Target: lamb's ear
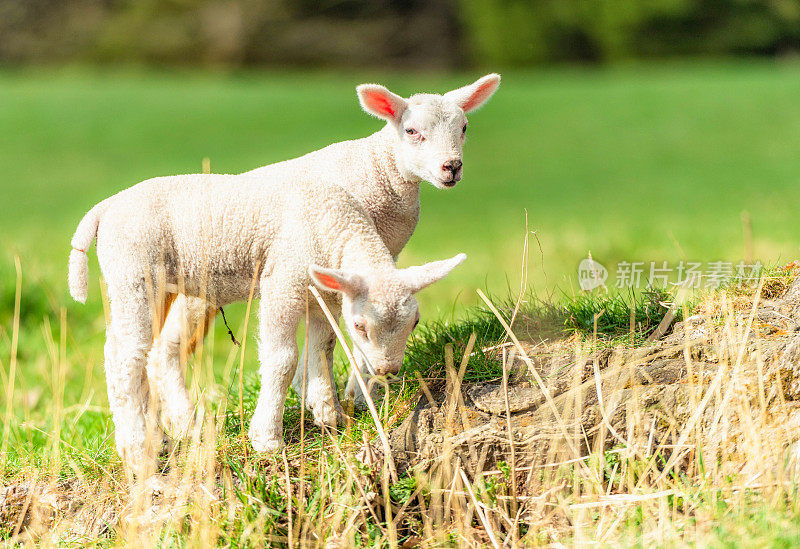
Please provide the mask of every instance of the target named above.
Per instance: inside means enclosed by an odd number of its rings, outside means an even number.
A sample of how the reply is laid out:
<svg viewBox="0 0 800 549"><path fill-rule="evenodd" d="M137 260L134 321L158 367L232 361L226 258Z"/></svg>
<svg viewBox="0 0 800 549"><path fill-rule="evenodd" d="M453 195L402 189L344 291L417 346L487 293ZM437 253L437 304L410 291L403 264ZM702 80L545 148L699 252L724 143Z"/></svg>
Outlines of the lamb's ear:
<svg viewBox="0 0 800 549"><path fill-rule="evenodd" d="M334 269L329 269L314 265L309 266L309 273L313 280L321 289L338 292L352 296L356 295L364 289L364 281L359 275L352 273L348 273Z"/></svg>
<svg viewBox="0 0 800 549"><path fill-rule="evenodd" d="M376 84L362 84L357 87L357 94L362 108L368 113L391 122L396 123L400 121L403 113L407 107L407 103L405 99L393 93L384 87Z"/></svg>
<svg viewBox="0 0 800 549"><path fill-rule="evenodd" d="M415 293L440 280L446 276L466 259L466 254L460 253L452 258L428 263L424 265L411 267L402 270L405 281L412 293Z"/></svg>
<svg viewBox="0 0 800 549"><path fill-rule="evenodd" d="M487 101L499 87L501 78L499 74L493 73L480 78L472 84L446 93L444 97L454 102L462 108L466 114L467 113L477 109Z"/></svg>

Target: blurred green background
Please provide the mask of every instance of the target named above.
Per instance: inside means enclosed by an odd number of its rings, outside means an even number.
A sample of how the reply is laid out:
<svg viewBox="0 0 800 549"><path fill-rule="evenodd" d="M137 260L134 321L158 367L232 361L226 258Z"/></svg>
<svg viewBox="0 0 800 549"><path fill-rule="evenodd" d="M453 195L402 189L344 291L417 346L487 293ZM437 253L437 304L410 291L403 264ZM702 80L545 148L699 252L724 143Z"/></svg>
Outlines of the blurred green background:
<svg viewBox="0 0 800 549"><path fill-rule="evenodd" d="M792 0L261 0L3 0L0 4L0 59L17 63L78 61L107 63L128 62L230 66L258 65L287 66L381 66L449 69L476 65L523 66L571 61L605 63L628 59L647 59L682 56L759 55L792 55L800 40L800 3Z"/></svg>

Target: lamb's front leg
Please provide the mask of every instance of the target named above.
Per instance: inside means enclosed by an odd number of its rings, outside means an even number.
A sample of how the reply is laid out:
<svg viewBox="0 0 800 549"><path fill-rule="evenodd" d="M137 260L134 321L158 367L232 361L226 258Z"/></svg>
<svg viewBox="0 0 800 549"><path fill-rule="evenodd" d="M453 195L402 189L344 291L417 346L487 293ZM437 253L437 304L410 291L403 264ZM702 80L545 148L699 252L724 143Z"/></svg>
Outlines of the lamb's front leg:
<svg viewBox="0 0 800 549"><path fill-rule="evenodd" d="M315 423L320 426L324 425L335 429L339 418L343 415L343 411L339 403L333 373L333 352L336 341L335 334L326 317L320 314L310 316L307 336L308 346L308 354L302 354L291 385L303 401L303 388L305 383L305 406L312 411Z"/></svg>
<svg viewBox="0 0 800 549"><path fill-rule="evenodd" d="M260 309L259 352L261 387L256 407L251 422L249 433L252 446L256 451L271 452L278 451L284 446L282 419L287 392L297 365L298 355L296 336L300 316L303 306L295 299L262 294Z"/></svg>

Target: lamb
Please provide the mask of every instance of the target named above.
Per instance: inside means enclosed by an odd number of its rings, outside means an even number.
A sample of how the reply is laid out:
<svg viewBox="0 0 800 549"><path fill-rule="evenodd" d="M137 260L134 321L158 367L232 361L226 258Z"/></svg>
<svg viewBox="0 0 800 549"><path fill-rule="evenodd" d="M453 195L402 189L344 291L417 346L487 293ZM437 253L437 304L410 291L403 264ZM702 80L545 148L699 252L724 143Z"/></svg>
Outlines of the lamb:
<svg viewBox="0 0 800 549"><path fill-rule="evenodd" d="M469 85L443 94L418 94L405 99L376 84L358 85L357 93L361 105L366 112L386 121L385 128L365 138L337 143L299 158L262 167L244 175L264 181L303 181L310 185L338 184L363 205L392 256L396 258L409 240L417 224L420 211L419 193L420 181L427 180L440 189L451 189L463 175L462 152L467 126L465 114L473 111L485 103L499 87L499 74L489 74ZM179 296L174 303L150 356L147 375L171 397L164 401L165 415L177 433L189 423L193 408L184 384L181 358L202 339L218 309L203 299ZM306 383L306 402L313 403L328 395L332 388L316 385L320 378ZM361 397L353 372L345 390L346 396L351 399ZM298 393L303 389L302 372L299 368L293 384ZM356 352L363 374L368 374L366 361ZM314 417L317 423L326 423L326 418ZM335 341L331 340L327 347L331 351Z"/></svg>
<svg viewBox="0 0 800 549"><path fill-rule="evenodd" d="M317 301L308 299L307 285L312 281L327 291L325 303L335 315L342 313L351 336L376 372L385 374L399 371L406 342L420 315L413 294L445 276L465 259L465 255L400 270L362 205L338 185L286 180L267 182L255 176L191 175L150 179L125 190L93 207L80 223L73 238L69 274L69 289L76 301L86 300L88 265L85 251L97 237L97 256L108 290L110 312L105 349L108 396L113 416L117 451L134 470L147 462L148 383L144 372L159 313L169 295L179 292L220 305L248 299L252 287L259 298L259 353L261 388L248 436L257 451L275 451L282 447L282 417L286 393L298 363L297 328L309 310L308 379L317 384L329 374L321 359L334 335ZM337 403L330 394L325 402L315 402L314 415L335 423Z"/></svg>

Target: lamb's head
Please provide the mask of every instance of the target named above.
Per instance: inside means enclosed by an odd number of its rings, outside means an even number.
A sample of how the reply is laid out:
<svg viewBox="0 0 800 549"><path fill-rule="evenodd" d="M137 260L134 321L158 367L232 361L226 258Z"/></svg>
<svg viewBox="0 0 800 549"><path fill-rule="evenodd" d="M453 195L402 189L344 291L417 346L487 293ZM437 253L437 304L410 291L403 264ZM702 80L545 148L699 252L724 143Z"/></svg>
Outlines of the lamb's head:
<svg viewBox="0 0 800 549"><path fill-rule="evenodd" d="M375 375L396 374L401 368L407 339L420 320L419 309L414 294L444 277L467 258L464 253L451 258L405 269L390 269L367 273L357 273L311 266L310 273L317 285L326 290L339 292L343 295L342 311L346 326L357 352L363 357Z"/></svg>
<svg viewBox="0 0 800 549"><path fill-rule="evenodd" d="M382 86L374 84L358 85L357 92L361 105L366 112L386 120L396 133L395 161L404 177L414 180L425 180L442 189L451 188L462 178L463 155L462 150L467 131L466 114L478 108L488 100L500 85L500 74L489 74L469 85L440 95L434 94L416 94L407 99L400 97Z"/></svg>

